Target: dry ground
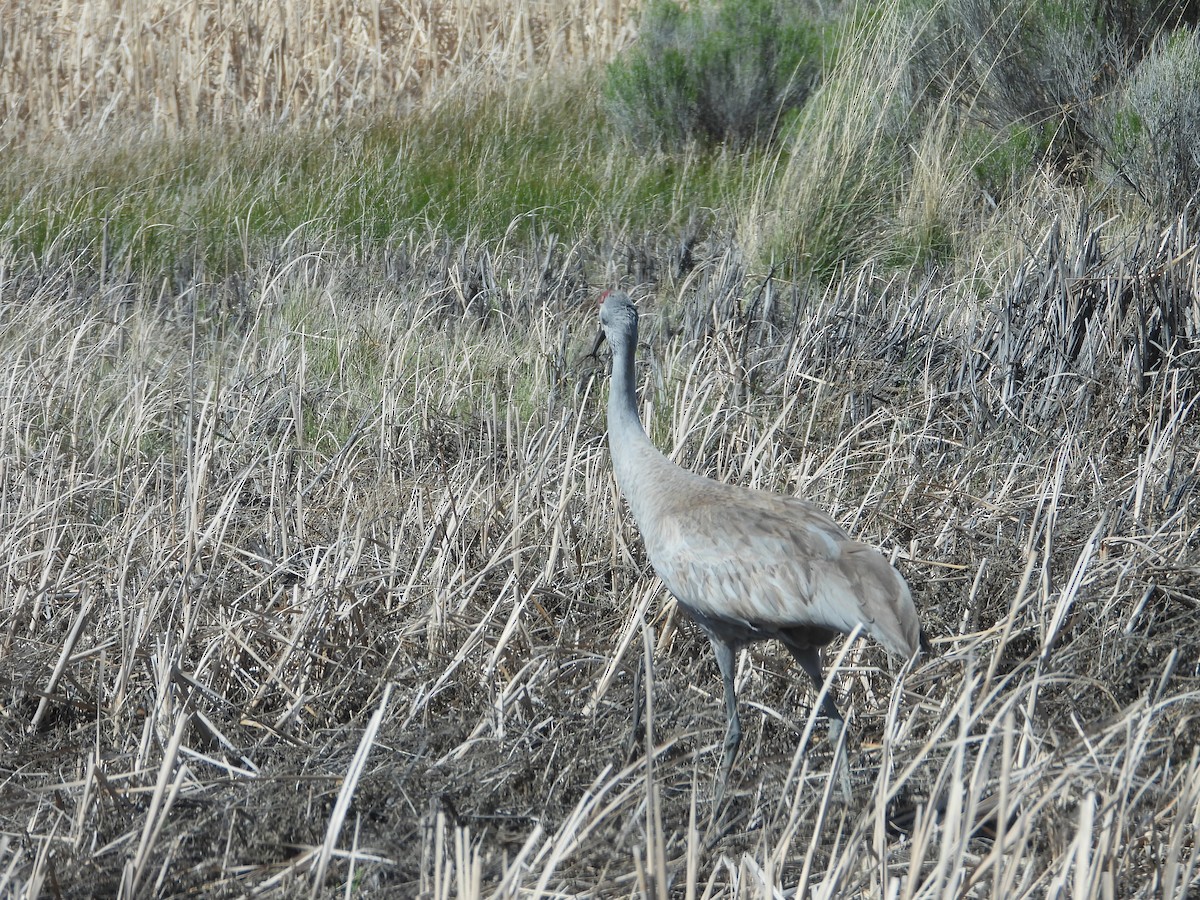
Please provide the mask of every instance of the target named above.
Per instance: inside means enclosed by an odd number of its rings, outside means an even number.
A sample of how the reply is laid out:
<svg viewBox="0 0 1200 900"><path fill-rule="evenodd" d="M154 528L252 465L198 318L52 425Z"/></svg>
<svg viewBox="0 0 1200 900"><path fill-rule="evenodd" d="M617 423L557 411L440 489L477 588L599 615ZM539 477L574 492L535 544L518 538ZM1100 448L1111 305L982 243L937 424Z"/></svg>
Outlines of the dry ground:
<svg viewBox="0 0 1200 900"><path fill-rule="evenodd" d="M861 641L840 654L836 688L852 719L855 804L825 803L829 757L804 679L775 647L744 655L739 676L747 732L727 811L710 824L708 804L724 726L716 669L703 637L667 603L614 491L603 435L603 366L581 357L592 335L595 290L626 256L600 247L499 257L484 246L409 245L402 257L345 264L305 254L255 270L248 281L168 293L64 270L0 282L4 367L0 454L4 622L2 680L4 890L24 895L290 895L314 883L374 896L572 893L766 896L772 883L818 896L1187 896L1196 874L1200 788L1196 547L1195 266L1182 229L1109 259L1096 229L1047 241L1006 294L976 309L949 284L885 282L867 272L816 295L746 274L729 243L705 244L687 281L644 285L643 397L653 434L682 464L715 477L807 495L898 559L935 646L899 680L880 650ZM653 714L645 742L630 744L633 674L650 642L655 663L642 687Z"/></svg>

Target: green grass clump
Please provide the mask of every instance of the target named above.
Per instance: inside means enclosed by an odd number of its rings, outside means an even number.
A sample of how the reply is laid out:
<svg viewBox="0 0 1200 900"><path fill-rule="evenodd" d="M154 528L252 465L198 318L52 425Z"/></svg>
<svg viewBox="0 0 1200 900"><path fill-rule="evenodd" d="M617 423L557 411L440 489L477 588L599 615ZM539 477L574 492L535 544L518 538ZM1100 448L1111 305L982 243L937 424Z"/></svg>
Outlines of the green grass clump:
<svg viewBox="0 0 1200 900"><path fill-rule="evenodd" d="M234 134L219 132L141 139L131 135L78 153L75 149L24 148L0 161L0 240L14 257L48 261L68 254L98 270L127 269L144 275L221 277L244 268L281 245L367 253L412 232L441 234L453 241L476 235L516 238L539 231L596 235L607 230L668 231L685 223L697 208L724 206L754 174L742 157L689 152L680 156L630 155L613 141L591 84L577 79L560 84L538 83L521 92L453 97L427 112L396 117L378 116L313 130L268 130Z"/></svg>
<svg viewBox="0 0 1200 900"><path fill-rule="evenodd" d="M914 135L910 105L904 89L903 42L897 29L904 25L894 16L881 21L849 22L842 38L838 63L800 114L779 155L779 165L765 173L752 204L745 213L742 227L760 259L797 275L812 275L824 280L886 246L889 237L881 229L895 215L896 203Z"/></svg>

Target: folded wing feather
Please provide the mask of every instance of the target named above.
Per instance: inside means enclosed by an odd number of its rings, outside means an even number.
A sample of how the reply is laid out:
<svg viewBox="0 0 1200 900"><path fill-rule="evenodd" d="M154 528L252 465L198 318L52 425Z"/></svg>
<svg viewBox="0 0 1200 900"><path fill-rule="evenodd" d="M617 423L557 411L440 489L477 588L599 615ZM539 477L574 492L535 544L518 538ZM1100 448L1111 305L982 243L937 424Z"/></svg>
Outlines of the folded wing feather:
<svg viewBox="0 0 1200 900"><path fill-rule="evenodd" d="M658 498L660 506L652 528L642 528L651 562L666 585L685 607L712 621L750 622L763 631L810 627L850 633L857 625L902 659L917 651L919 627L909 591L901 576L877 550L855 541L828 516L804 501L705 480L703 488Z"/></svg>

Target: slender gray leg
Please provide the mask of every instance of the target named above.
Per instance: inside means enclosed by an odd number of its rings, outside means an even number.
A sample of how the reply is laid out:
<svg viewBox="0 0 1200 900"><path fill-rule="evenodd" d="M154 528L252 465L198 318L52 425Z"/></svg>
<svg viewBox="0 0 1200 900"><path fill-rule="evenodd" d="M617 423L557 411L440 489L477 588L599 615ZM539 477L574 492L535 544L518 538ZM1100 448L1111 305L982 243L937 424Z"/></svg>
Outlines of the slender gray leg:
<svg viewBox="0 0 1200 900"><path fill-rule="evenodd" d="M643 672L645 661L643 654L638 654L638 660L634 668L633 693L633 711L630 732L625 749L625 759L627 763L632 761L635 757L643 736L642 721L645 703L645 695L642 690Z"/></svg>
<svg viewBox="0 0 1200 900"><path fill-rule="evenodd" d="M843 797L848 803L851 799L851 785L847 754L842 738L845 727L845 721L833 700L832 690L827 690L821 708L821 713L829 719L829 739L833 746L835 755L834 766ZM820 692L824 682L820 656L818 648L799 646L788 643L788 648L796 661L809 676L816 690Z"/></svg>
<svg viewBox="0 0 1200 900"><path fill-rule="evenodd" d="M720 809L731 768L739 747L741 738L740 720L738 715L736 691L734 682L736 650L733 646L710 634L710 639L722 677L728 725L724 746L724 755L714 795L713 816Z"/></svg>

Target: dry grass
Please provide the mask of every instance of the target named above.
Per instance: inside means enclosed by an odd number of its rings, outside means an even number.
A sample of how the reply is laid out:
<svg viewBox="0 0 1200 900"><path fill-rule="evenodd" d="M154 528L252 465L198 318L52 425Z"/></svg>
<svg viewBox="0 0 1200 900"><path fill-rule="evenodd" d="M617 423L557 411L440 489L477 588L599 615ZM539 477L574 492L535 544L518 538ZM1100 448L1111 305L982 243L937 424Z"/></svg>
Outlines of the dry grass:
<svg viewBox="0 0 1200 900"><path fill-rule="evenodd" d="M907 286L862 274L814 296L742 273L731 246L700 246L696 272L648 307L643 397L655 437L694 470L808 496L899 558L936 648L896 682L877 647L854 643L839 655L837 687L853 717L854 806L828 801L828 751L810 717L812 697L785 656L768 647L741 660L746 736L728 811L710 824L708 803L724 728L717 677L703 638L664 599L615 494L604 447L601 372L577 358L594 331L589 291L569 288L578 265L596 273L621 264L590 247L560 254L412 245L408 275L397 282L382 259L350 264L305 254L251 272L245 309L220 305L221 289L197 285L175 297L138 283L97 288L68 270L7 276L0 289L3 642L3 890L9 894L292 895L301 890L435 897L567 893L766 897L785 887L811 896L1187 896L1197 877L1196 821L1200 820L1196 567L1195 286L1199 270L1183 227L1110 258L1088 236L1052 236L1001 297L977 312L958 302L955 286ZM652 648L646 741L629 752L633 672ZM485 298L461 291L485 257L503 288Z"/></svg>
<svg viewBox="0 0 1200 900"><path fill-rule="evenodd" d="M524 0L518 2L463 0L347 2L343 0L299 0L229 4L212 0L184 3L89 0L77 3L8 3L0 13L0 119L4 140L49 133L68 134L133 123L167 131L212 125L229 127L298 122L310 125L355 115L398 110L460 82L507 83L554 66L606 59L631 36L631 0Z"/></svg>

